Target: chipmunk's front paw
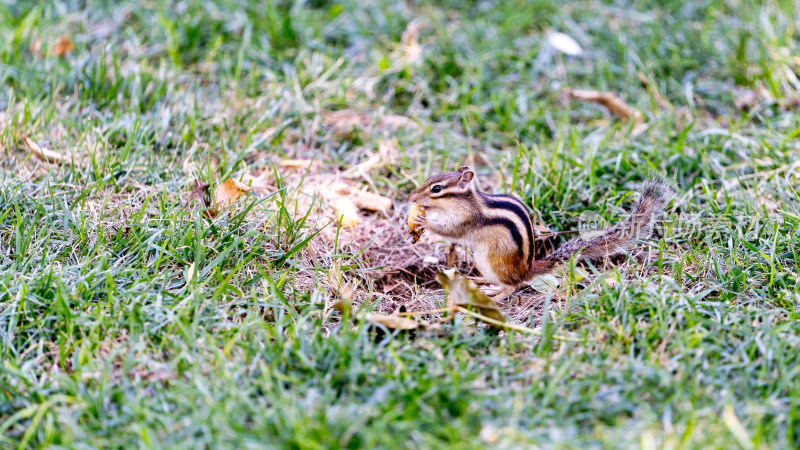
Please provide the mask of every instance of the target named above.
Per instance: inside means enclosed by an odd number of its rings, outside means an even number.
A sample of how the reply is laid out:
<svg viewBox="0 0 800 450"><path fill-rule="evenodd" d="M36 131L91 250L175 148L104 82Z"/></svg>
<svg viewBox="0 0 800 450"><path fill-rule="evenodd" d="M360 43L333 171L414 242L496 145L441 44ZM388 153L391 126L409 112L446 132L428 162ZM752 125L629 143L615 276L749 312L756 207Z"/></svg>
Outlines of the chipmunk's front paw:
<svg viewBox="0 0 800 450"><path fill-rule="evenodd" d="M410 218L408 221L409 224L413 224L417 229L424 229L428 225L428 221L426 217L421 215L417 215L417 216Z"/></svg>
<svg viewBox="0 0 800 450"><path fill-rule="evenodd" d="M423 208L417 205L413 205L410 210L407 220L408 229L411 237L412 243L416 243L419 239L424 231L427 223L425 212Z"/></svg>

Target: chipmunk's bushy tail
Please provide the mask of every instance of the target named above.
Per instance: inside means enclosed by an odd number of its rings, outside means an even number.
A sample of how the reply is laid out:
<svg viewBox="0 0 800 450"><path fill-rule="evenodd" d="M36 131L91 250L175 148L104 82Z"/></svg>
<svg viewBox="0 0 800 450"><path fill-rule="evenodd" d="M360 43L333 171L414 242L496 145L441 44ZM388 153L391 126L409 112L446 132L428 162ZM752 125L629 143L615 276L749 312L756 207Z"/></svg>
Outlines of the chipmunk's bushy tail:
<svg viewBox="0 0 800 450"><path fill-rule="evenodd" d="M651 178L644 183L640 196L629 217L605 230L602 234L586 239L579 237L570 240L558 248L555 252L540 260L533 262L531 269L531 277L552 271L554 267L561 263L568 261L574 256L589 260L598 260L618 254L624 251L637 240L647 238L652 235L654 224L663 211L664 206L672 197L675 191L666 181L660 178Z"/></svg>

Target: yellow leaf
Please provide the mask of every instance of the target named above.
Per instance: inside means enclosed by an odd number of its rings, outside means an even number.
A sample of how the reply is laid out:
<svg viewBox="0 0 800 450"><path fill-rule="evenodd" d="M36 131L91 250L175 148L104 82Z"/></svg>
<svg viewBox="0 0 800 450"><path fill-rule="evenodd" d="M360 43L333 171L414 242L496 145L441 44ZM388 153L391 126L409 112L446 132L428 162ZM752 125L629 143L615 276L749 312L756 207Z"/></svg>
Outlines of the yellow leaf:
<svg viewBox="0 0 800 450"><path fill-rule="evenodd" d="M437 274L437 281L444 287L447 292L449 302L453 305L471 309L488 318L498 322L505 322L505 317L495 302L485 294L470 280L466 279L462 276L454 271L447 271ZM496 324L490 324L496 326Z"/></svg>
<svg viewBox="0 0 800 450"><path fill-rule="evenodd" d="M351 228L357 225L359 221L358 214L355 205L347 198L342 197L336 200L334 207L337 219L340 220L342 228Z"/></svg>
<svg viewBox="0 0 800 450"><path fill-rule="evenodd" d="M226 181L215 189L214 194L217 207L217 212L221 211L221 209L234 203L241 195L240 194L250 192L251 188L245 184L232 178Z"/></svg>

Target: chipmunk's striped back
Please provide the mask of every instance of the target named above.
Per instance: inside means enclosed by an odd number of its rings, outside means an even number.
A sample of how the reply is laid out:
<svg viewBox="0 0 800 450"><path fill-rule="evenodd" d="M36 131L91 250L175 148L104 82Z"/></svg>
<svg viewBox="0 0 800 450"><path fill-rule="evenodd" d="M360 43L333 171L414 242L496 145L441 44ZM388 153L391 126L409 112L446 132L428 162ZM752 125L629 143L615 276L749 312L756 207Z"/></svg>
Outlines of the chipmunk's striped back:
<svg viewBox="0 0 800 450"><path fill-rule="evenodd" d="M528 266L532 263L535 252L533 227L529 210L522 201L509 195L492 195L479 192L477 196L485 207L480 209L483 213L487 222L505 227L513 238L519 249L520 254Z"/></svg>

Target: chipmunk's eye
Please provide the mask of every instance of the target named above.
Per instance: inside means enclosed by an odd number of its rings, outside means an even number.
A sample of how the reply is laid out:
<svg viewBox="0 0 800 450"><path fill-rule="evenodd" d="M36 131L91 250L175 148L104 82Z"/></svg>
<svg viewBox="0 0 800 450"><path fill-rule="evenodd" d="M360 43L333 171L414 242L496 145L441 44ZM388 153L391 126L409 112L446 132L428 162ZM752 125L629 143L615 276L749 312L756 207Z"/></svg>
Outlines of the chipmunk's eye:
<svg viewBox="0 0 800 450"><path fill-rule="evenodd" d="M435 193L437 193L441 191L442 190L442 186L440 185L434 185L432 188L432 192Z"/></svg>

